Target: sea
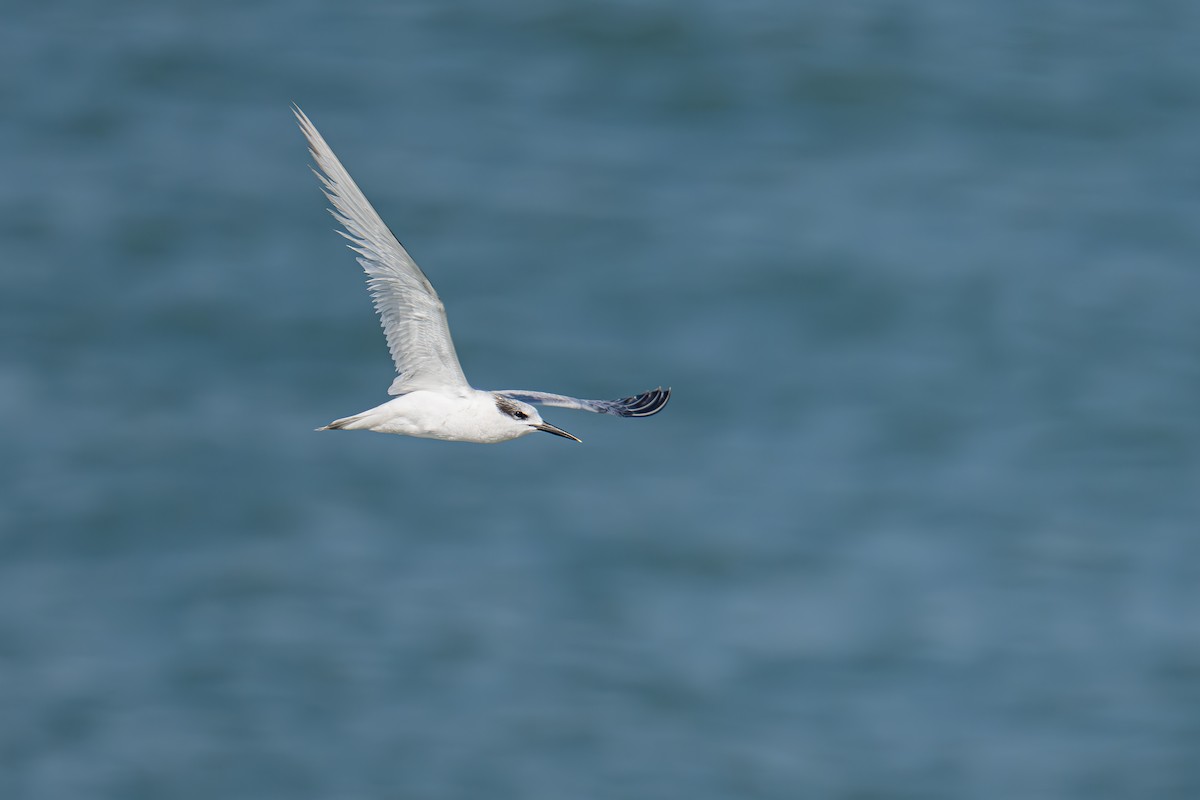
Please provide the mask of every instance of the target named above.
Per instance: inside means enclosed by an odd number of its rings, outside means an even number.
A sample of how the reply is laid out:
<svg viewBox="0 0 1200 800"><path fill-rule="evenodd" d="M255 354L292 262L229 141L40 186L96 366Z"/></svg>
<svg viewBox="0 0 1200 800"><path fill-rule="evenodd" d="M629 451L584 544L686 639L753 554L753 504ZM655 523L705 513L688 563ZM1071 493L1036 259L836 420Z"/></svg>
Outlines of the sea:
<svg viewBox="0 0 1200 800"><path fill-rule="evenodd" d="M1186 0L919 1L915 0L487 0L389 2L56 0L8 7L0 29L0 791L3 800L796 800L1189 800L1200 796L1200 4ZM289 106L303 107L442 295L466 376L480 389L527 388L605 399L671 386L671 404L651 419L624 419L551 408L544 415L585 442L540 435L491 446L313 429L383 402L394 372L355 257L334 230Z"/></svg>

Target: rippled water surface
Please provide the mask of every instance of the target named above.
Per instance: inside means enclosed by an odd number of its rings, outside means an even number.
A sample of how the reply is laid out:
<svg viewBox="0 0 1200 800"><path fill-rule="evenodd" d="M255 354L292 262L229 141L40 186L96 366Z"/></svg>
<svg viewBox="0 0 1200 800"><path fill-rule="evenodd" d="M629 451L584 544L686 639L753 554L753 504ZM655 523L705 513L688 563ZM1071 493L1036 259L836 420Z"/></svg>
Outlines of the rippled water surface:
<svg viewBox="0 0 1200 800"><path fill-rule="evenodd" d="M63 1L11 10L0 28L0 443L0 798L523 798L1197 798L1200 790L1200 7L1193 3L683 2L144 3ZM392 370L356 264L333 232L287 104L303 106L441 291L467 375L480 387L522 386L604 398L671 384L672 404L652 421L546 412L586 444L541 435L491 447L362 434L315 434L312 428L382 401Z"/></svg>

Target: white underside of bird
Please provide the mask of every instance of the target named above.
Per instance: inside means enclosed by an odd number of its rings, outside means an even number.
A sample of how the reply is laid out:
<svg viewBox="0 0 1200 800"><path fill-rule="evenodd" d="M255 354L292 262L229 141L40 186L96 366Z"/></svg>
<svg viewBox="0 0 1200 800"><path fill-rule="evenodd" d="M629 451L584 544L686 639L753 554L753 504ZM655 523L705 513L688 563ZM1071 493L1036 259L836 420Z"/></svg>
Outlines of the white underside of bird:
<svg viewBox="0 0 1200 800"><path fill-rule="evenodd" d="M425 438L482 443L499 443L535 432L537 428L517 420L510 424L498 424L496 398L491 392L469 389L461 394L455 394L418 390L400 396L376 407L352 416L335 421L317 430L366 430ZM534 412L527 421L534 425L543 424Z"/></svg>
<svg viewBox="0 0 1200 800"><path fill-rule="evenodd" d="M298 107L292 107L318 169L313 169L333 207L331 211L368 277L368 285L398 373L389 390L394 399L360 413L334 421L316 430L365 430L452 441L498 443L541 431L578 441L577 437L543 420L533 404L566 408L627 417L651 416L664 408L671 390L661 388L617 400L590 400L531 390L482 391L469 386L456 355L443 305L431 283L378 215L313 124Z"/></svg>

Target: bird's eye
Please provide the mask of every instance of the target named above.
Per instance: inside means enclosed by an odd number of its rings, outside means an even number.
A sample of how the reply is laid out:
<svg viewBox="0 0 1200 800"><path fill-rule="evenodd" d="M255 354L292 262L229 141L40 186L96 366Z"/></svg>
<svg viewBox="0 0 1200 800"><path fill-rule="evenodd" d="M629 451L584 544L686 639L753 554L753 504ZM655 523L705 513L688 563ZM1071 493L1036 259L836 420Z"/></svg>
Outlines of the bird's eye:
<svg viewBox="0 0 1200 800"><path fill-rule="evenodd" d="M520 420L524 420L528 418L527 414L522 411L518 410L513 413L514 418Z"/></svg>

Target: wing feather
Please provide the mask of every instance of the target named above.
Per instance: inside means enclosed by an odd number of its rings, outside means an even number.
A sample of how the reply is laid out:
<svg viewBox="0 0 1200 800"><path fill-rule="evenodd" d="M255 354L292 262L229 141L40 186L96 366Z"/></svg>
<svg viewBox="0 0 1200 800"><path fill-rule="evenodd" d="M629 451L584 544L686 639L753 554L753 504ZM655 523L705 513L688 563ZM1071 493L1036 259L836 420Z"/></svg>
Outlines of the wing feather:
<svg viewBox="0 0 1200 800"><path fill-rule="evenodd" d="M297 106L292 107L318 169L313 170L322 185L324 193L333 206L330 213L344 230L338 232L347 239L368 277L367 282L376 311L379 316L398 375L389 389L389 395L403 394L418 389L465 389L469 386L460 366L451 337L443 304L428 279L382 220L307 116Z"/></svg>
<svg viewBox="0 0 1200 800"><path fill-rule="evenodd" d="M633 396L614 400L590 400L530 390L501 390L493 393L531 404L566 408L625 417L644 417L656 414L666 405L670 397L671 389L659 387L654 390Z"/></svg>

